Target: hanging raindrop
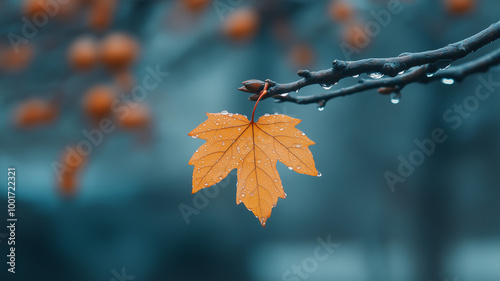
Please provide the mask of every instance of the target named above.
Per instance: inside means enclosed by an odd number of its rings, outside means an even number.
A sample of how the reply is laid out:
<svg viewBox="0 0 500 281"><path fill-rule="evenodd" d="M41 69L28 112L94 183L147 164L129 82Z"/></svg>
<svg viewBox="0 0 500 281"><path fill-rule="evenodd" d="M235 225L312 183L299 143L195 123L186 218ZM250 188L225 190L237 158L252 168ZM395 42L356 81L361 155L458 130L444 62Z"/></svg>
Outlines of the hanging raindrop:
<svg viewBox="0 0 500 281"><path fill-rule="evenodd" d="M400 101L401 97L401 93L399 92L397 93L391 93L390 97L392 105L393 104L398 104Z"/></svg>
<svg viewBox="0 0 500 281"><path fill-rule="evenodd" d="M319 106L317 107L318 111L322 112L320 111L324 111L325 107L323 106Z"/></svg>
<svg viewBox="0 0 500 281"><path fill-rule="evenodd" d="M443 84L450 85L454 84L455 83L454 79L448 78L444 78L441 80Z"/></svg>

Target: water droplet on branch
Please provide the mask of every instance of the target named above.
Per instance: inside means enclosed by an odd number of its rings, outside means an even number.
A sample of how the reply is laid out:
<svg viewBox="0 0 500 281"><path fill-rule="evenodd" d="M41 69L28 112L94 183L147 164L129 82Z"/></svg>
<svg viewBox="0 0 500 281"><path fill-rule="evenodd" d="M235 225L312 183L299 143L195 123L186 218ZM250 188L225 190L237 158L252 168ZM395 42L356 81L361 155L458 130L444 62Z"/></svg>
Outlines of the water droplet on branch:
<svg viewBox="0 0 500 281"><path fill-rule="evenodd" d="M369 77L373 79L379 79L383 77L385 75L379 72L375 72L373 73L368 74Z"/></svg>
<svg viewBox="0 0 500 281"><path fill-rule="evenodd" d="M321 87L326 90L328 90L332 88L333 84L321 84Z"/></svg>
<svg viewBox="0 0 500 281"><path fill-rule="evenodd" d="M443 59L445 60L440 60L433 64L439 69L442 70L444 70L450 67L453 62L453 60L447 59Z"/></svg>

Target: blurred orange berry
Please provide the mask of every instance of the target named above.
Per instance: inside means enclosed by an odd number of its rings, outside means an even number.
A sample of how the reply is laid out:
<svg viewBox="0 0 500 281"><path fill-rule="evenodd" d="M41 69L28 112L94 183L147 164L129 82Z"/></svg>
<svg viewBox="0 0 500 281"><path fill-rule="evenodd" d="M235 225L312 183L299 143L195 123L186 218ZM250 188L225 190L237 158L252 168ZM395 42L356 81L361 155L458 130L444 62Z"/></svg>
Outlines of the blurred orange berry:
<svg viewBox="0 0 500 281"><path fill-rule="evenodd" d="M102 31L106 29L110 26L113 19L115 8L116 8L117 0L93 0L90 4L90 10L88 19L90 27L96 31Z"/></svg>
<svg viewBox="0 0 500 281"><path fill-rule="evenodd" d="M297 68L305 68L310 66L313 64L315 57L313 49L308 45L304 44L300 44L293 46L292 49L291 48L289 55L291 63Z"/></svg>
<svg viewBox="0 0 500 281"><path fill-rule="evenodd" d="M447 10L450 14L457 15L462 15L472 11L475 8L476 2L475 0L444 0L444 3Z"/></svg>
<svg viewBox="0 0 500 281"><path fill-rule="evenodd" d="M61 159L61 163L65 165L65 171L70 172L76 172L84 166L87 161L88 155L88 153L82 152L80 143L75 145L70 145L66 146L63 152Z"/></svg>
<svg viewBox="0 0 500 281"><path fill-rule="evenodd" d="M354 14L354 9L351 3L348 2L344 0L335 0L330 3L329 10L329 14L332 19L339 22L344 22L352 18Z"/></svg>
<svg viewBox="0 0 500 281"><path fill-rule="evenodd" d="M293 31L287 18L277 18L273 23L272 29L273 33L273 37L277 39L286 43L292 40L293 38Z"/></svg>
<svg viewBox="0 0 500 281"><path fill-rule="evenodd" d="M370 38L366 33L364 27L364 25L360 23L351 23L351 24L344 26L342 32L342 41L350 45L359 49L363 49L367 47L369 44L371 39Z"/></svg>
<svg viewBox="0 0 500 281"><path fill-rule="evenodd" d="M128 67L135 61L138 56L139 50L139 43L135 39L128 35L123 33L112 33L105 38L102 43L101 48L101 58L104 64L109 68L113 70L123 69Z"/></svg>
<svg viewBox="0 0 500 281"><path fill-rule="evenodd" d="M96 0L75 0L77 1L84 5L90 4L94 1Z"/></svg>
<svg viewBox="0 0 500 281"><path fill-rule="evenodd" d="M211 0L181 0L182 4L191 12L196 13L201 11L207 8L208 5L210 4Z"/></svg>
<svg viewBox="0 0 500 281"><path fill-rule="evenodd" d="M229 14L223 25L223 31L226 36L230 39L234 41L244 41L248 40L253 37L256 33L258 29L259 25L259 18L258 14L254 9L248 8L243 8Z"/></svg>
<svg viewBox="0 0 500 281"><path fill-rule="evenodd" d="M100 119L108 115L111 111L111 107L114 100L116 99L117 95L115 91L112 87L103 85L94 86L94 87L87 91L84 98L83 105L84 109L88 115L96 119Z"/></svg>
<svg viewBox="0 0 500 281"><path fill-rule="evenodd" d="M78 179L81 169L87 161L87 155L80 153L76 144L71 146L66 146L61 157L61 162L62 166L57 170L59 192L65 197L71 197L75 195L78 187Z"/></svg>
<svg viewBox="0 0 500 281"><path fill-rule="evenodd" d="M63 1L55 0L24 0L23 5L23 14L29 17L33 17L39 14L45 14L46 16L63 18L67 19L74 15L78 8L82 0L67 0Z"/></svg>
<svg viewBox="0 0 500 281"><path fill-rule="evenodd" d="M92 37L86 36L85 37L81 37L75 40L71 46L68 55L70 63L74 68L81 71L83 70L87 70L95 66L98 60L98 46L96 41Z"/></svg>
<svg viewBox="0 0 500 281"><path fill-rule="evenodd" d="M120 87L120 89L127 93L129 93L135 85L135 79L133 75L128 68L124 70L116 71L114 74L115 83Z"/></svg>
<svg viewBox="0 0 500 281"><path fill-rule="evenodd" d="M8 47L2 50L0 54L0 65L4 70L11 71L19 71L25 69L31 61L33 57L34 53L33 47L31 45L27 45L23 44L15 47Z"/></svg>
<svg viewBox="0 0 500 281"><path fill-rule="evenodd" d="M123 116L119 119L120 125L125 129L133 130L147 127L150 123L151 120L150 109L143 104L136 104L136 107L132 106L131 105L129 113Z"/></svg>
<svg viewBox="0 0 500 281"><path fill-rule="evenodd" d="M80 9L83 2L82 0L70 0L64 1L52 0L56 3L60 3L58 6L57 17L66 20L72 20L77 13Z"/></svg>
<svg viewBox="0 0 500 281"><path fill-rule="evenodd" d="M65 172L61 174L61 179L59 183L60 192L63 196L67 197L71 197L75 195L77 188L77 183L76 176L75 172Z"/></svg>
<svg viewBox="0 0 500 281"><path fill-rule="evenodd" d="M15 113L14 119L16 126L24 128L31 128L40 125L48 124L52 122L56 117L58 112L57 107L52 103L41 99L33 98L23 102L16 108Z"/></svg>
<svg viewBox="0 0 500 281"><path fill-rule="evenodd" d="M35 15L36 13L41 12L45 13L45 12L44 8L46 4L44 1L38 0L24 0L23 5L23 13L26 15L31 17Z"/></svg>

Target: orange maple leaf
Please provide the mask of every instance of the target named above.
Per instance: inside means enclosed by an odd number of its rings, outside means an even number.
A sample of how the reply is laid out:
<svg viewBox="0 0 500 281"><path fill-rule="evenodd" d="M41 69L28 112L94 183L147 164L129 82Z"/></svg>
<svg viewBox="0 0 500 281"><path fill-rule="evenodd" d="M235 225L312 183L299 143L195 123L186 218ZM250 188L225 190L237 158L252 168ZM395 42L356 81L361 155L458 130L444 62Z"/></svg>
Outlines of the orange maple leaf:
<svg viewBox="0 0 500 281"><path fill-rule="evenodd" d="M255 106L251 122L246 116L238 114L232 114L225 111L218 113L207 113L208 119L188 134L193 137L208 140L194 154L188 163L194 166L192 188L192 193L216 184L225 178L233 169L237 169L237 204L243 202L248 209L253 212L260 222L264 226L279 198L286 197L276 166L277 160L299 173L315 176L319 175L311 152L307 146L315 144L307 136L294 127L302 121L282 114L264 115L254 122ZM262 97L266 90L260 95Z"/></svg>

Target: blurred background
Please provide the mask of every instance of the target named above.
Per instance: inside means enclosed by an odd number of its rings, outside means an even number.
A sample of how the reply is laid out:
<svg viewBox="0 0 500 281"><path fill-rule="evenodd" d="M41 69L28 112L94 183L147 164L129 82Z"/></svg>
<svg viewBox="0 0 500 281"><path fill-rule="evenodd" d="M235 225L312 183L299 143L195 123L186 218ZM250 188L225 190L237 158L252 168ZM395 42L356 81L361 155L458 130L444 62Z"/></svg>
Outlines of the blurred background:
<svg viewBox="0 0 500 281"><path fill-rule="evenodd" d="M448 85L438 82L406 86L398 105L374 90L333 100L320 112L316 106L275 103L271 98L260 103L256 115L278 112L304 120L297 127L317 143L311 147L321 178L293 173L280 163L278 167L288 199L280 199L264 229L243 204L236 205L236 175L234 171L222 182L192 196L190 157L203 142L186 135L206 118L205 113L225 111L250 115L254 103L247 100L248 95L236 90L244 80L269 78L282 83L296 81L298 69L320 70L330 67L333 59L355 59L390 56L441 47L476 33L500 19L500 2L496 0L352 0L291 0L285 1L209 0L0 0L0 164L3 184L7 181L7 167L17 168L16 211L16 275L7 273L7 190L1 191L0 244L2 263L1 280L70 280L74 281L171 280L343 280L500 280L500 124L498 86L491 89L491 96L458 122L448 122L442 115L474 94L481 79L500 81L500 68L468 77L464 82ZM392 191L383 175L388 171L396 174L401 161L418 149L414 141L431 138L434 128L444 129L447 139ZM497 41L453 65L468 61L499 47ZM317 84L291 94L306 95L326 92ZM357 83L356 78L342 80L334 89ZM334 251L322 247L322 240L338 244Z"/></svg>

